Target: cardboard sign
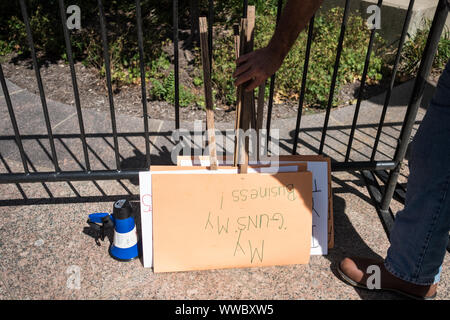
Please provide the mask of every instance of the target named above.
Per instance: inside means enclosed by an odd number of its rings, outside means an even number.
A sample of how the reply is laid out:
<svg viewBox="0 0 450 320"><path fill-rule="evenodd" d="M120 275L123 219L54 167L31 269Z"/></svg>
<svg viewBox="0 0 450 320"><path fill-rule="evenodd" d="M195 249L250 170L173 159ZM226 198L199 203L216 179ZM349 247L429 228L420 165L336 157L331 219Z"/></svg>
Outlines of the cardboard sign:
<svg viewBox="0 0 450 320"><path fill-rule="evenodd" d="M332 202L331 173L331 165L330 158L317 155L280 155L276 160L270 161L272 165L276 165L281 166L285 164L307 164L307 170L313 173L313 215L311 245L311 255L324 255L328 254L328 248L333 248L334 244L334 236ZM198 156L194 157L188 156L179 156L177 159L177 165L185 167L188 166L205 166L209 165L209 156ZM232 164L232 159L224 158L218 159L220 167ZM256 164L250 160L250 164Z"/></svg>
<svg viewBox="0 0 450 320"><path fill-rule="evenodd" d="M309 263L312 219L312 174L308 172L288 172L272 174L155 174L152 178L154 272L163 272L220 268L265 266L272 265L301 264Z"/></svg>
<svg viewBox="0 0 450 320"><path fill-rule="evenodd" d="M164 166L152 166L150 171L139 172L140 198L140 212L141 219L143 263L145 268L153 267L153 211L152 176L159 174L173 174L177 175L194 174L237 174L239 170L235 167L228 167L224 166L217 170L210 170L209 168L200 166L192 167ZM293 165L285 164L279 167L253 166L249 167L249 174L262 173L296 172L301 172L306 171L306 164L297 164Z"/></svg>

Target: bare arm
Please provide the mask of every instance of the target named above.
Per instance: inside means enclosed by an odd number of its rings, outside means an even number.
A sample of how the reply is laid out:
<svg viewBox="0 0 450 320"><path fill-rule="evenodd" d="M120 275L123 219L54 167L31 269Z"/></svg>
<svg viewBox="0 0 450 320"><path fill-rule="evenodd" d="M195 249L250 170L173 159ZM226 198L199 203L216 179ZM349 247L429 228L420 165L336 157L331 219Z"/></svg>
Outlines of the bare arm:
<svg viewBox="0 0 450 320"><path fill-rule="evenodd" d="M306 26L311 18L321 5L324 0L288 0L283 10L281 18L277 27L268 45L263 48L242 56L236 61L237 67L233 75L235 82L236 87L250 80L251 80L246 87L246 91L252 90L262 83L279 69L284 59L295 42L299 34Z"/></svg>

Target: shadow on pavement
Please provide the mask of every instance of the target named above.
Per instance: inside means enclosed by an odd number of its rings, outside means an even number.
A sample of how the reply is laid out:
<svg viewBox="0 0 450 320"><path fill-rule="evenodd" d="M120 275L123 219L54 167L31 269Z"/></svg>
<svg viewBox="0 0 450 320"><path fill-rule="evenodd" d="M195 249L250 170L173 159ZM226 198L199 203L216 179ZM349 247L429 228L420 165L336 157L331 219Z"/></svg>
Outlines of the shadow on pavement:
<svg viewBox="0 0 450 320"><path fill-rule="evenodd" d="M357 190L348 185L345 181L339 180L342 191L335 190L333 194L333 204L335 239L334 248L329 250L328 255L324 256L331 262L330 268L332 273L339 279L342 280L337 270L338 265L343 258L347 257L358 256L380 260L384 259L370 248L365 241L354 228L346 213L347 208L345 200L337 194L342 193L352 193L361 198L362 201L368 201L372 204L371 200ZM354 288L362 300L387 300L402 299L401 296L389 292L371 291L358 288Z"/></svg>

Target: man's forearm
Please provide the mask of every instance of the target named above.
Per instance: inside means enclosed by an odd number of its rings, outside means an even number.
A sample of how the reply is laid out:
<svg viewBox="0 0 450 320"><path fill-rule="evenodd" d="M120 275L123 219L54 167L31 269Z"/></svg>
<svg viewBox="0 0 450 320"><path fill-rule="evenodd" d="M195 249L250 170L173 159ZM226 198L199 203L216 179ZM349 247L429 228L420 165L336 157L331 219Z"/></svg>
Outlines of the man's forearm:
<svg viewBox="0 0 450 320"><path fill-rule="evenodd" d="M250 91L257 87L278 70L287 54L292 47L301 31L303 30L324 0L288 0L285 6L279 23L272 38L267 46L243 55L236 60L237 67L232 76L236 78L235 85L238 86L247 83L245 90Z"/></svg>
<svg viewBox="0 0 450 320"><path fill-rule="evenodd" d="M299 34L306 26L311 18L322 4L323 0L288 0L283 10L281 18L273 36L268 44L268 48L278 55L283 60L295 42Z"/></svg>

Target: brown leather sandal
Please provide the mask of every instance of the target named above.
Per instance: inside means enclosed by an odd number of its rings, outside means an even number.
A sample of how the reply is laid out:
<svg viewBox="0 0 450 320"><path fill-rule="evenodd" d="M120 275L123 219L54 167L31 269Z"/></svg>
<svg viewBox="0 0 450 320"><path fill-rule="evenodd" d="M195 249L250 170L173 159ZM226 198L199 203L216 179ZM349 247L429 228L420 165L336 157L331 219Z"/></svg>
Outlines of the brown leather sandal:
<svg viewBox="0 0 450 320"><path fill-rule="evenodd" d="M367 290L377 290L394 292L408 298L418 300L434 300L437 294L437 284L429 285L418 285L410 283L396 277L386 270L382 261L362 258L346 258L341 261L337 268L337 270L343 281L352 286ZM380 271L380 289L371 289L367 286L367 282L370 276L366 271L369 266L378 266Z"/></svg>

